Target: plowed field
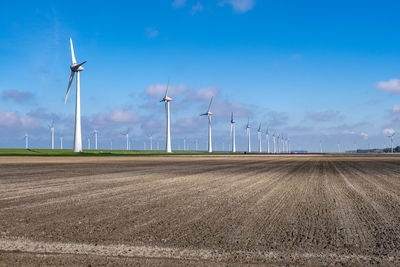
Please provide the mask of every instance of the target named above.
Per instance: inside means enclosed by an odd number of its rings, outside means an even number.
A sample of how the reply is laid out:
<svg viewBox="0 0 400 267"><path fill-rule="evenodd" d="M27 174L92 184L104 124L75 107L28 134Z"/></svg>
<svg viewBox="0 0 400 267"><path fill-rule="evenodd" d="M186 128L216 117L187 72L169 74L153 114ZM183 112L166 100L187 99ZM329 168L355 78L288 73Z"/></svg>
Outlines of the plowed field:
<svg viewBox="0 0 400 267"><path fill-rule="evenodd" d="M374 155L311 155L292 156L224 156L101 158L78 158L0 157L0 265L36 266L41 265L170 265L225 265L262 264L317 265L341 264L348 265L400 265L400 156Z"/></svg>

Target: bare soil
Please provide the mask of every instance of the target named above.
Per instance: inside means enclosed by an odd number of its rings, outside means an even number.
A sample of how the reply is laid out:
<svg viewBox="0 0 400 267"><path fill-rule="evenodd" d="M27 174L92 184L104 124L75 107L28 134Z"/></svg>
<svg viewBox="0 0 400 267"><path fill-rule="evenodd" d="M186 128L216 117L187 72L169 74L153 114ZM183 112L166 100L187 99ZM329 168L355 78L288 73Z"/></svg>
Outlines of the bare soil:
<svg viewBox="0 0 400 267"><path fill-rule="evenodd" d="M400 155L340 155L248 156L215 156L82 158L0 157L0 266L77 265L107 266L126 265L153 265L168 266L269 264L274 265L400 265Z"/></svg>

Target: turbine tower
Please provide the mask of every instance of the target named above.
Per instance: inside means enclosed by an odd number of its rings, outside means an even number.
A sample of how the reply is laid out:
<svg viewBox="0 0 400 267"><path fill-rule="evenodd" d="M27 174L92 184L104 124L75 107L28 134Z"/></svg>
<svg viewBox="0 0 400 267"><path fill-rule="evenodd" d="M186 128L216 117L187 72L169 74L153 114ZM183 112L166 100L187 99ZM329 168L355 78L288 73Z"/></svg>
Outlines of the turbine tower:
<svg viewBox="0 0 400 267"><path fill-rule="evenodd" d="M231 124L230 133L232 137L232 152L234 153L236 152L235 135L235 127L234 114L235 113L231 112Z"/></svg>
<svg viewBox="0 0 400 267"><path fill-rule="evenodd" d="M277 134L277 142L278 140L277 145L277 152L280 153L281 152L280 149L280 137L281 139L280 134Z"/></svg>
<svg viewBox="0 0 400 267"><path fill-rule="evenodd" d="M269 155L270 151L270 143L269 136L270 132L269 134L269 130L267 127L266 136L267 148L267 152Z"/></svg>
<svg viewBox="0 0 400 267"><path fill-rule="evenodd" d="M60 148L62 151L63 147L63 138L61 135L60 140Z"/></svg>
<svg viewBox="0 0 400 267"><path fill-rule="evenodd" d="M171 153L172 152L171 145L170 126L170 101L172 101L172 98L168 96L169 83L169 79L168 78L168 82L165 95L163 99L159 102L165 102L166 120L167 125L166 126L166 151L167 153Z"/></svg>
<svg viewBox="0 0 400 267"><path fill-rule="evenodd" d="M55 134L54 127L54 120L51 125L48 125L49 128L51 132L51 149L54 150L54 132Z"/></svg>
<svg viewBox="0 0 400 267"><path fill-rule="evenodd" d="M274 132L273 135L273 152L275 155L276 151L276 132Z"/></svg>
<svg viewBox="0 0 400 267"><path fill-rule="evenodd" d="M153 148L152 135L149 136L150 149L152 152Z"/></svg>
<svg viewBox="0 0 400 267"><path fill-rule="evenodd" d="M211 97L210 103L207 112L200 115L201 116L207 116L208 118L209 123L208 124L208 152L211 153L212 151L212 137L211 132L212 128L211 121L212 112L210 110L213 99L213 97Z"/></svg>
<svg viewBox="0 0 400 267"><path fill-rule="evenodd" d="M396 133L393 133L387 137L390 138L391 144L391 153L395 152L394 151L393 146L393 137L395 134Z"/></svg>
<svg viewBox="0 0 400 267"><path fill-rule="evenodd" d="M249 119L248 117L248 122L246 128L248 140L248 151L250 154L251 150L251 138L250 129L251 127L249 123Z"/></svg>
<svg viewBox="0 0 400 267"><path fill-rule="evenodd" d="M121 133L122 136L123 134L126 138L126 149L128 152L129 148L129 128L125 133Z"/></svg>
<svg viewBox="0 0 400 267"><path fill-rule="evenodd" d="M65 99L65 103L67 102L68 96L70 89L75 73L76 73L76 95L75 118L75 124L74 141L73 152L82 152L82 146L81 123L80 100L80 71L82 71L85 69L81 66L87 62L88 61L85 61L79 64L76 63L76 62L72 40L70 37L71 56L72 58L72 65L70 66L71 72L67 91Z"/></svg>
<svg viewBox="0 0 400 267"><path fill-rule="evenodd" d="M88 150L92 149L91 148L90 141L90 137L87 138L88 144Z"/></svg>
<svg viewBox="0 0 400 267"><path fill-rule="evenodd" d="M98 131L95 129L93 133L95 138L95 150L99 149L98 148Z"/></svg>
<svg viewBox="0 0 400 267"><path fill-rule="evenodd" d="M27 133L26 132L24 137L25 139L25 149L28 149L29 147L29 137Z"/></svg>
<svg viewBox="0 0 400 267"><path fill-rule="evenodd" d="M263 152L262 151L262 135L261 126L261 122L258 129L258 133L259 149L259 153Z"/></svg>

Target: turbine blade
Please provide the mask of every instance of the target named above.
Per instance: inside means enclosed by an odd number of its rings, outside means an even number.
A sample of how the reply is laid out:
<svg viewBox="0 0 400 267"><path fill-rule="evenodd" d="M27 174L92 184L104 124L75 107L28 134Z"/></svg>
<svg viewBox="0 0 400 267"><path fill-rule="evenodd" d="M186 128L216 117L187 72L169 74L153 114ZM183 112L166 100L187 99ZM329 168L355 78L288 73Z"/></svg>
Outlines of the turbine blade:
<svg viewBox="0 0 400 267"><path fill-rule="evenodd" d="M232 111L231 113L231 121L232 123L234 119L234 115Z"/></svg>
<svg viewBox="0 0 400 267"><path fill-rule="evenodd" d="M86 63L88 61L85 61L79 64L77 64L77 67L79 67Z"/></svg>
<svg viewBox="0 0 400 267"><path fill-rule="evenodd" d="M65 101L66 104L68 97L72 81L74 77L75 74L72 70L70 75L68 87L66 94Z"/></svg>
<svg viewBox="0 0 400 267"><path fill-rule="evenodd" d="M210 110L213 99L213 96L212 95L208 109L208 113Z"/></svg>
<svg viewBox="0 0 400 267"><path fill-rule="evenodd" d="M167 97L168 92L169 88L170 78L168 78L168 81L166 90L165 97Z"/></svg>
<svg viewBox="0 0 400 267"><path fill-rule="evenodd" d="M72 38L70 38L71 53L72 60L72 64L76 64L76 61L74 51L73 45Z"/></svg>

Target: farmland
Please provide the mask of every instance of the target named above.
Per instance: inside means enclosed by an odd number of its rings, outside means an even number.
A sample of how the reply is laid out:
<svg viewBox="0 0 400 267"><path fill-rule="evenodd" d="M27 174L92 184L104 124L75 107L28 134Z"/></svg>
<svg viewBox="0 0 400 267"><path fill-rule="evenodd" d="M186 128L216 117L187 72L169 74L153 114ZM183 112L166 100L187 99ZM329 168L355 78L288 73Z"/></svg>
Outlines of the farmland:
<svg viewBox="0 0 400 267"><path fill-rule="evenodd" d="M0 160L0 265L120 265L130 264L179 266L184 265L269 264L313 265L336 264L354 265L400 264L400 157L395 155L283 155L277 156L259 155L214 155L131 157L15 157L3 156Z"/></svg>

